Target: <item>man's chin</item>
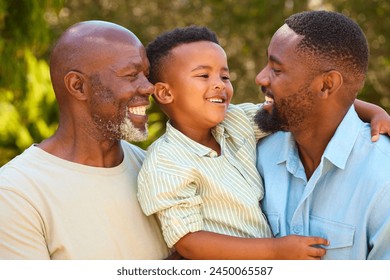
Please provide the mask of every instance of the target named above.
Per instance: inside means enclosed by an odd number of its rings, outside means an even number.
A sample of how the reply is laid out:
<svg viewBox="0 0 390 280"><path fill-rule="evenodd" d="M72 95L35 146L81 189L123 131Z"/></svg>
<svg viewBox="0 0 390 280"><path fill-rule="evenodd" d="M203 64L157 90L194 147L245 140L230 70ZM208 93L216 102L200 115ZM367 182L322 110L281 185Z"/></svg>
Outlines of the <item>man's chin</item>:
<svg viewBox="0 0 390 280"><path fill-rule="evenodd" d="M148 136L147 132L145 135L145 133L143 134L135 135L133 134L129 136L129 135L124 136L123 135L122 140L124 140L128 142L142 142L146 140L147 140Z"/></svg>
<svg viewBox="0 0 390 280"><path fill-rule="evenodd" d="M147 140L148 136L148 128L146 123L142 128L138 128L133 125L130 121L126 121L125 123L121 125L121 131L122 139L127 141L130 142L141 142Z"/></svg>

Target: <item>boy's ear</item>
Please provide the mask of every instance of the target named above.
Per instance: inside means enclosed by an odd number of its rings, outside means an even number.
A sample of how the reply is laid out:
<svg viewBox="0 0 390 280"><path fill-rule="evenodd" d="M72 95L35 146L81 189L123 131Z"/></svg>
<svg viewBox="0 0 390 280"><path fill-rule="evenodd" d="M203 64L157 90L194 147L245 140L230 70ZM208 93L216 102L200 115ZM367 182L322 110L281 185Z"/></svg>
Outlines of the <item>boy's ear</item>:
<svg viewBox="0 0 390 280"><path fill-rule="evenodd" d="M69 71L65 76L64 78L64 82L67 89L69 93L77 99L81 100L85 100L87 98L85 92L85 78L83 74L77 71Z"/></svg>
<svg viewBox="0 0 390 280"><path fill-rule="evenodd" d="M163 104L168 104L173 102L174 98L172 94L169 89L169 85L166 83L161 82L157 82L155 85L154 97L158 103Z"/></svg>

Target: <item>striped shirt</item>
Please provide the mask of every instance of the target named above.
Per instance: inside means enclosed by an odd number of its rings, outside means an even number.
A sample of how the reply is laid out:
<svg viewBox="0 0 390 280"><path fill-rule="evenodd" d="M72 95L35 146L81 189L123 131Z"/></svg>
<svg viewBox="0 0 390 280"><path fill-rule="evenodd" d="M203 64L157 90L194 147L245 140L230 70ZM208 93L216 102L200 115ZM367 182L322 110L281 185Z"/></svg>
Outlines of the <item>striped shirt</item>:
<svg viewBox="0 0 390 280"><path fill-rule="evenodd" d="M166 243L170 247L174 246L176 242L188 233L203 230L238 237L271 237L272 233L260 206L264 191L261 178L256 168L256 144L259 138L266 136L264 132L260 131L254 121L254 116L260 107L253 104L246 103L238 105L230 105L224 121L215 127L212 132L215 138L221 147L222 154L218 157L215 151L192 140L167 123L167 132L150 146L138 178L138 198L142 208L146 215L157 213Z"/></svg>

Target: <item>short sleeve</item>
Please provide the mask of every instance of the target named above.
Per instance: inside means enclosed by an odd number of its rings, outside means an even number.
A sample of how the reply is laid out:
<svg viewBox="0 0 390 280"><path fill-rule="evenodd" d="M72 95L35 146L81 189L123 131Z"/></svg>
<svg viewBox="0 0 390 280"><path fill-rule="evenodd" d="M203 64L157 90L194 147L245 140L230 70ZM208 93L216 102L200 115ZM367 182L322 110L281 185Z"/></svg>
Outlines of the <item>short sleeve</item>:
<svg viewBox="0 0 390 280"><path fill-rule="evenodd" d="M32 259L36 260L41 259L50 259L45 240L43 222L35 208L24 198L14 191L6 189L0 187L0 259Z"/></svg>
<svg viewBox="0 0 390 280"><path fill-rule="evenodd" d="M196 184L193 180L189 179L192 176L181 176L173 172L176 170L178 174L180 170L172 169L172 173L149 170L144 166L141 170L138 179L138 199L143 210L146 215L156 214L159 219L165 241L170 248L174 246L180 239L188 233L202 230L203 226L203 218L201 212L202 199L198 193Z"/></svg>

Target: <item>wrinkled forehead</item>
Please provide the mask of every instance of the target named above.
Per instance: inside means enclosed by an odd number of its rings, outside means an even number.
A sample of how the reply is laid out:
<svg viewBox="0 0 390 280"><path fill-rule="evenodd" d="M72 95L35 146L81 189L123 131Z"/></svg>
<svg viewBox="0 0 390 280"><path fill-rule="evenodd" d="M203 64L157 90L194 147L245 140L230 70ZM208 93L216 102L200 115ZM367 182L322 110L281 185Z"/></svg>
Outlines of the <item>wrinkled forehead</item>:
<svg viewBox="0 0 390 280"><path fill-rule="evenodd" d="M140 65L147 63L146 53L143 45L137 40L127 40L123 39L117 40L116 38L104 37L99 37L97 38L86 38L83 43L83 47L79 54L79 58L78 59L84 67L92 71L107 67L115 69L116 68L131 64Z"/></svg>
<svg viewBox="0 0 390 280"><path fill-rule="evenodd" d="M97 70L100 68L109 68L115 71L119 69L126 68L148 68L149 66L145 51L142 45L134 46L135 45L123 44L121 45L116 44L112 45L108 45L104 47L98 48L88 54L88 61L86 61L91 71Z"/></svg>

